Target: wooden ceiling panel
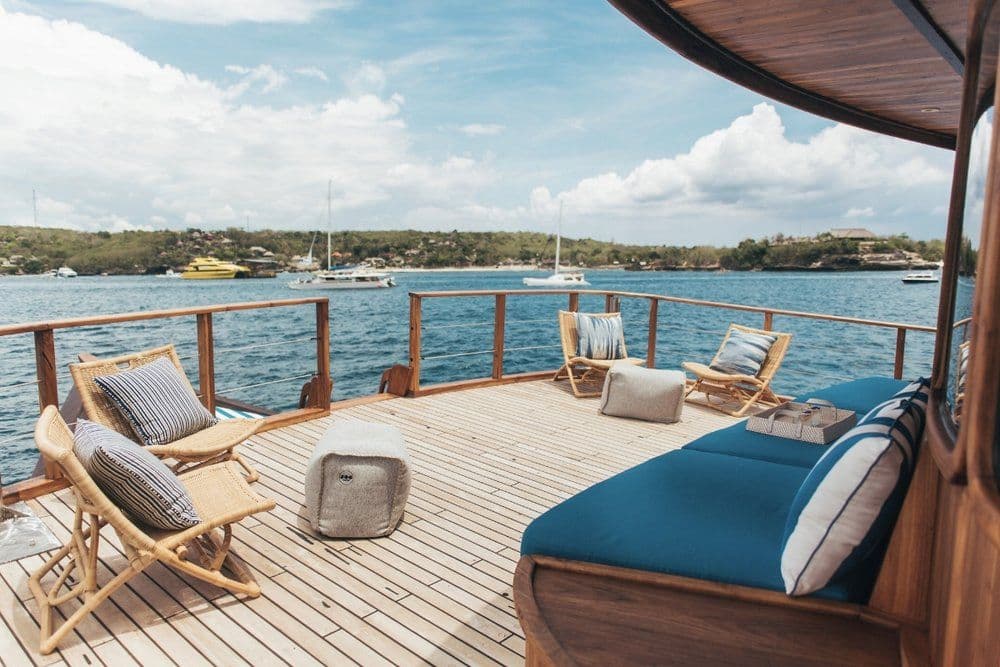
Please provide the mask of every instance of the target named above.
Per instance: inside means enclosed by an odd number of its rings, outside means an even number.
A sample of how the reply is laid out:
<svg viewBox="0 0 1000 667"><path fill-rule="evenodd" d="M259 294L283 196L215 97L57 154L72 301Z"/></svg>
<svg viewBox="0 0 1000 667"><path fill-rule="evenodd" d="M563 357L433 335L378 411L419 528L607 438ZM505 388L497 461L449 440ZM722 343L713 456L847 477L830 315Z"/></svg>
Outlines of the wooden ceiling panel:
<svg viewBox="0 0 1000 667"><path fill-rule="evenodd" d="M611 0L620 10L659 39L692 60L744 86L807 111L883 133L950 148L957 133L962 82L960 73L966 37L967 0L933 0L900 2L902 9L892 0L622 0ZM946 49L952 61L942 56L942 41L935 45L913 24L913 8L961 52L956 56L953 49Z"/></svg>
<svg viewBox="0 0 1000 667"><path fill-rule="evenodd" d="M705 35L739 57L796 86L892 120L939 132L947 132L957 127L962 80L892 2L864 0L768 0L765 13L747 12L749 3L712 0L677 0L669 4ZM929 108L941 109L933 114L922 110Z"/></svg>

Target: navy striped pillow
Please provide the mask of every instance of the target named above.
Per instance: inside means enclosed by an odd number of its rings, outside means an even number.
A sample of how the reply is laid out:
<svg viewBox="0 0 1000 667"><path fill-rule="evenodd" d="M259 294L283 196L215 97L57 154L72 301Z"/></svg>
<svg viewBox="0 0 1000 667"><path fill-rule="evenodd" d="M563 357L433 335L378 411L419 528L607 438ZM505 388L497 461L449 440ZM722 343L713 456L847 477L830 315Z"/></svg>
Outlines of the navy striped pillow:
<svg viewBox="0 0 1000 667"><path fill-rule="evenodd" d="M101 425L81 419L77 423L74 435L74 452L97 485L122 511L144 524L163 530L178 530L197 525L200 520L189 494L171 470L152 454L124 436Z"/></svg>
<svg viewBox="0 0 1000 667"><path fill-rule="evenodd" d="M733 329L714 362L709 366L713 370L730 374L739 374L754 377L758 374L764 362L771 347L777 339L773 336L740 331Z"/></svg>
<svg viewBox="0 0 1000 667"><path fill-rule="evenodd" d="M95 382L116 407L130 425L142 444L149 446L167 444L216 424L218 420L202 406L189 384L169 359L162 358L142 366L115 374L95 378Z"/></svg>

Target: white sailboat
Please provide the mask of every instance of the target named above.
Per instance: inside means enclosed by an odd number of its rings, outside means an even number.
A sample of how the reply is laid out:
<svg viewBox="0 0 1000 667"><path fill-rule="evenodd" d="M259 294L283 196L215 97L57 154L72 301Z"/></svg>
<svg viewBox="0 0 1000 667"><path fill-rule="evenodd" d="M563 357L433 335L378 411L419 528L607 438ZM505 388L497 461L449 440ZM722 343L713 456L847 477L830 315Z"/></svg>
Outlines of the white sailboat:
<svg viewBox="0 0 1000 667"><path fill-rule="evenodd" d="M313 252L316 238L316 234L314 234L308 254L305 258L300 258L296 264L296 268L301 271L313 271L316 267L316 263L314 259Z"/></svg>
<svg viewBox="0 0 1000 667"><path fill-rule="evenodd" d="M332 265L332 243L331 239L332 219L332 179L328 183L328 219L327 242L327 269L315 272L310 279L301 279L288 283L289 288L298 290L317 289L372 289L387 288L395 286L395 282L391 274L373 270L364 264L334 269ZM309 260L313 253L311 247Z"/></svg>
<svg viewBox="0 0 1000 667"><path fill-rule="evenodd" d="M543 287L566 288L587 286L591 284L586 281L583 273L579 271L560 273L560 266L561 227L563 204L561 200L557 225L556 247L554 273L544 278L528 277L523 278L524 285L531 287Z"/></svg>

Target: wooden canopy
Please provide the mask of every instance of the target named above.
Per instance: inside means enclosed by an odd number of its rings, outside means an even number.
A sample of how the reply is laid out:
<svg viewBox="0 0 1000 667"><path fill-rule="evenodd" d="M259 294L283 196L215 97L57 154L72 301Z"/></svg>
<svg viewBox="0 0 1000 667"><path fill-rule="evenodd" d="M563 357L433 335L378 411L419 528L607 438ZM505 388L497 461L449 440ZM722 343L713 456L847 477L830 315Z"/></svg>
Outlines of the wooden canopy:
<svg viewBox="0 0 1000 667"><path fill-rule="evenodd" d="M662 42L700 65L754 91L803 110L880 133L952 149L956 143L968 28L968 0L739 0L610 0L621 12ZM996 48L984 50L980 97L992 87Z"/></svg>

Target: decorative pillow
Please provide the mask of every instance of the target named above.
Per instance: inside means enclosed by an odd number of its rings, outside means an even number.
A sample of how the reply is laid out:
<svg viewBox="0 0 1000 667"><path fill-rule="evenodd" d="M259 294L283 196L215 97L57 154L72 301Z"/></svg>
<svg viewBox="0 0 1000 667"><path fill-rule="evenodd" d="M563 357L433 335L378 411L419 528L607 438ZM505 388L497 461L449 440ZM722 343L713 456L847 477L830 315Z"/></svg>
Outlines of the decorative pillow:
<svg viewBox="0 0 1000 667"><path fill-rule="evenodd" d="M922 379L906 387L889 400L875 407L859 421L857 425L837 440L817 462L801 486L792 504L785 528L781 559L781 572L788 595L804 595L820 589L867 558L880 544L890 531L900 508L913 470L917 451L924 427L928 394L928 382Z"/></svg>
<svg viewBox="0 0 1000 667"><path fill-rule="evenodd" d="M777 339L773 336L740 331L733 329L717 358L710 366L711 370L732 374L739 374L756 377L764 362L771 347Z"/></svg>
<svg viewBox="0 0 1000 667"><path fill-rule="evenodd" d="M99 424L79 419L74 434L74 452L95 482L114 503L127 514L152 527L167 530L183 529L199 524L200 520L187 491L169 468L152 454L124 436Z"/></svg>
<svg viewBox="0 0 1000 667"><path fill-rule="evenodd" d="M608 317L575 313L578 339L578 347L577 354L581 357L597 360L608 360L621 359L625 357L625 345L622 320L620 314Z"/></svg>
<svg viewBox="0 0 1000 667"><path fill-rule="evenodd" d="M216 424L218 420L202 406L189 384L169 359L162 358L142 366L115 374L95 378L95 382L116 407L130 425L142 444L149 446L167 444Z"/></svg>

